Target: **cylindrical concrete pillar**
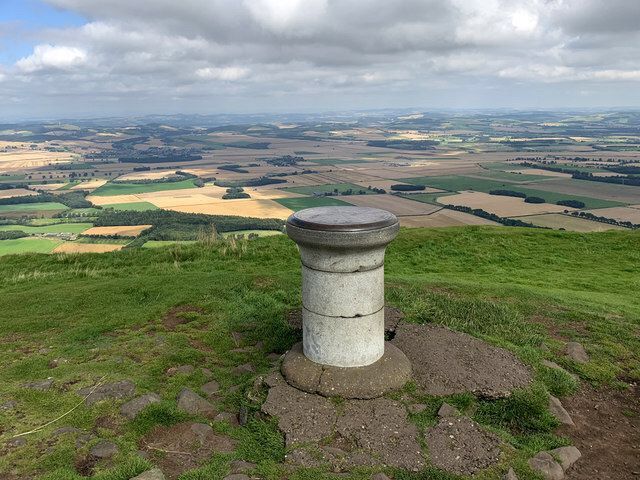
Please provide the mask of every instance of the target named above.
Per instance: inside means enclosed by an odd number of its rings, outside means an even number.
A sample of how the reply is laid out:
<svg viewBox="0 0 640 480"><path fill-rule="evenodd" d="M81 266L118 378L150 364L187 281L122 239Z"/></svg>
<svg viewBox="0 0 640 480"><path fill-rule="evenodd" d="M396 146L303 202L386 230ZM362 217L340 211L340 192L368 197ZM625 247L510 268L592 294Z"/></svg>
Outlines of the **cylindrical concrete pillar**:
<svg viewBox="0 0 640 480"><path fill-rule="evenodd" d="M287 222L287 234L298 244L302 261L303 289L303 352L308 359L320 364L339 367L358 367L370 365L379 360L385 352L384 329L384 255L387 244L395 238L399 229L398 219L393 214L380 209L356 207L318 207L299 211L290 216Z"/></svg>

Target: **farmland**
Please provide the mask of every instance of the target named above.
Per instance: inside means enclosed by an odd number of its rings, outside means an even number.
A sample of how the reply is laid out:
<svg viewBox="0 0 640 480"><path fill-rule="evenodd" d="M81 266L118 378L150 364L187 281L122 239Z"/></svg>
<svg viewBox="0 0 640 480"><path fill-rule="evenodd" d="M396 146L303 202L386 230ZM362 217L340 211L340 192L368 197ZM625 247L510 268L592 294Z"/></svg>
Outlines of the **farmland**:
<svg viewBox="0 0 640 480"><path fill-rule="evenodd" d="M50 253L63 242L59 240L36 238L19 238L21 239L9 240L0 240L0 256L5 255L28 253Z"/></svg>
<svg viewBox="0 0 640 480"><path fill-rule="evenodd" d="M330 206L347 206L352 204L340 199L333 197L303 197L299 198L290 198L278 199L275 201L292 211L298 211L302 209L308 208Z"/></svg>
<svg viewBox="0 0 640 480"><path fill-rule="evenodd" d="M0 214L11 212L33 212L53 210L66 210L68 207L60 203L54 202L45 202L41 203L28 203L22 204L0 205Z"/></svg>
<svg viewBox="0 0 640 480"><path fill-rule="evenodd" d="M15 230L22 231L28 234L62 233L79 234L91 228L94 225L90 223L75 223L67 222L65 223L59 223L55 224L34 226L30 225L0 225L0 231L8 231Z"/></svg>
<svg viewBox="0 0 640 480"><path fill-rule="evenodd" d="M185 180L177 182L153 183L144 184L128 183L110 183L96 189L92 194L96 196L130 195L134 194L172 190L194 188L195 186L192 180Z"/></svg>

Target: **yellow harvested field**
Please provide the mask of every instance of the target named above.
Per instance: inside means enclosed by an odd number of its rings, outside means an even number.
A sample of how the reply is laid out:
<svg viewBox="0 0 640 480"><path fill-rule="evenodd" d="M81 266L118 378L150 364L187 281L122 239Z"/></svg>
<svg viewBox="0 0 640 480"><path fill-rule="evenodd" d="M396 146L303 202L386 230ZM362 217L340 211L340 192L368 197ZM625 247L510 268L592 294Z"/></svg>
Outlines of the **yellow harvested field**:
<svg viewBox="0 0 640 480"><path fill-rule="evenodd" d="M172 169L172 170L151 171L141 172L135 172L129 173L121 176L116 180L155 180L164 178L175 174L176 170Z"/></svg>
<svg viewBox="0 0 640 480"><path fill-rule="evenodd" d="M570 174L559 172L550 171L542 169L530 168L524 168L526 169L521 169L507 170L508 173L525 174L554 177L563 177L570 178L571 176Z"/></svg>
<svg viewBox="0 0 640 480"><path fill-rule="evenodd" d="M87 182L82 182L79 184L72 187L71 186L71 190L94 190L106 184L108 180L98 179L94 179L96 180L91 180Z"/></svg>
<svg viewBox="0 0 640 480"><path fill-rule="evenodd" d="M0 172L8 172L39 167L57 163L69 163L73 158L71 153L61 152L54 152L26 149L9 152L0 152Z"/></svg>
<svg viewBox="0 0 640 480"><path fill-rule="evenodd" d="M486 211L502 217L509 217L531 215L535 215L545 213L559 213L565 210L576 210L572 208L545 203L539 204L525 203L523 198L519 198L506 196L492 195L481 192L465 191L455 195L449 195L437 201L445 204L449 204L457 206L465 206L476 209L482 209Z"/></svg>
<svg viewBox="0 0 640 480"><path fill-rule="evenodd" d="M188 205L165 207L164 208L171 210L188 213L200 213L212 215L227 215L253 217L286 219L293 211L272 200L237 199L239 200L225 200L213 203Z"/></svg>
<svg viewBox="0 0 640 480"><path fill-rule="evenodd" d="M403 227L417 228L422 227L427 227L431 228L442 227L475 225L501 225L499 224L467 213L446 209L442 209L434 213L428 215L414 216L406 216L400 217L400 225Z"/></svg>
<svg viewBox="0 0 640 480"><path fill-rule="evenodd" d="M28 188L33 190L52 191L58 190L66 185L66 183L52 183L50 184L38 184L28 185Z"/></svg>
<svg viewBox="0 0 640 480"><path fill-rule="evenodd" d="M14 188L16 189L0 190L0 199L3 199L16 197L29 196L36 195L37 193L31 190L26 189L22 188Z"/></svg>
<svg viewBox="0 0 640 480"><path fill-rule="evenodd" d="M605 208L599 209L589 210L589 212L595 215L614 219L620 221L628 221L635 224L640 224L640 209L636 208L624 207L613 207L609 208Z"/></svg>
<svg viewBox="0 0 640 480"><path fill-rule="evenodd" d="M124 245L108 244L94 244L84 243L68 242L60 245L53 250L53 253L103 253L121 250Z"/></svg>
<svg viewBox="0 0 640 480"><path fill-rule="evenodd" d="M407 216L424 215L432 213L442 208L434 205L407 199L398 196L385 194L377 194L375 195L352 195L348 197L347 201L355 206L378 208L386 210L398 216Z"/></svg>
<svg viewBox="0 0 640 480"><path fill-rule="evenodd" d="M130 203L141 202L137 195L125 195L103 196L94 196L90 195L85 198L89 201L95 204L100 206L105 205L115 204Z"/></svg>
<svg viewBox="0 0 640 480"><path fill-rule="evenodd" d="M625 228L616 226L584 219L575 217L570 215L560 214L545 214L541 215L535 215L520 217L512 217L522 221L531 223L538 226L556 229L564 229L569 231L582 232L597 232L611 230L621 230Z"/></svg>
<svg viewBox="0 0 640 480"><path fill-rule="evenodd" d="M145 230L152 227L152 225L136 225L134 226L113 226L93 227L81 233L84 235L107 236L115 235L129 237L136 237L142 233Z"/></svg>

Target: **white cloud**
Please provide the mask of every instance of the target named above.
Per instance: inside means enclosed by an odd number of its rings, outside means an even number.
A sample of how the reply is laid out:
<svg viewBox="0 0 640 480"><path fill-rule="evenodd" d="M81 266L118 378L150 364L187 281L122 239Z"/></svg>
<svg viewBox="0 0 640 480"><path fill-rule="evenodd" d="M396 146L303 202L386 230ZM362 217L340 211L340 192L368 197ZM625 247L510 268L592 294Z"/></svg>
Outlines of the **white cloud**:
<svg viewBox="0 0 640 480"><path fill-rule="evenodd" d="M85 51L77 47L61 46L57 46L46 44L36 45L32 54L17 61L15 66L21 71L27 73L36 72L42 70L69 70L85 63L88 57Z"/></svg>
<svg viewBox="0 0 640 480"><path fill-rule="evenodd" d="M247 77L250 71L249 69L242 67L237 67L233 66L231 67L224 67L220 68L216 67L208 67L199 69L195 71L196 76L202 79L211 80L234 81L242 79Z"/></svg>

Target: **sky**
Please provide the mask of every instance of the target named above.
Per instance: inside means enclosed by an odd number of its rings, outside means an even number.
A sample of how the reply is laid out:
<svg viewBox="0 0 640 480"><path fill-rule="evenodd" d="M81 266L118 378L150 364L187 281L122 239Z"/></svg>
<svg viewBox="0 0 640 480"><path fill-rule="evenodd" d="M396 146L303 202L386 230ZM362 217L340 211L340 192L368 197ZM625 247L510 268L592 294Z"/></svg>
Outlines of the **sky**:
<svg viewBox="0 0 640 480"><path fill-rule="evenodd" d="M499 108L538 109L640 107L640 0L0 0L0 120L187 113L286 113L405 108L417 110Z"/></svg>

